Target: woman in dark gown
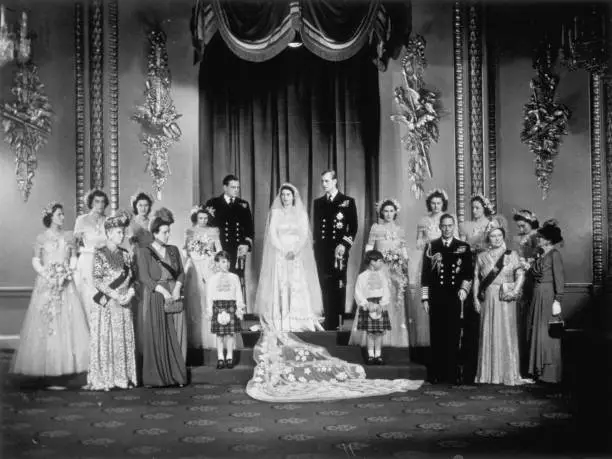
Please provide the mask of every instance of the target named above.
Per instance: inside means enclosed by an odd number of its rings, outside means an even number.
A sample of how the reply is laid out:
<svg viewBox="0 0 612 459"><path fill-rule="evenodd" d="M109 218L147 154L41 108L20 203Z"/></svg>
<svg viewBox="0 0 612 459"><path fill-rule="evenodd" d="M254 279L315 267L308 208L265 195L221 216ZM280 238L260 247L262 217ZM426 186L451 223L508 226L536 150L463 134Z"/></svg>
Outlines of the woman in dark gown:
<svg viewBox="0 0 612 459"><path fill-rule="evenodd" d="M142 384L149 387L184 386L187 382L186 355L186 325L184 319L184 312L170 313L166 312L164 304L180 298L182 285L184 281L184 273L179 250L176 246L167 245L170 233L170 226L174 221L170 211L163 208L157 211L150 228L155 240L146 247L138 249L137 263L138 267L138 278L142 288L143 296L139 312L139 333L142 375Z"/></svg>
<svg viewBox="0 0 612 459"><path fill-rule="evenodd" d="M562 373L561 350L561 340L550 338L548 331L548 323L553 317L561 315L561 301L563 296L564 282L564 270L562 257L555 245L563 241L560 229L554 220L548 220L538 231L538 244L542 250L542 254L534 262L530 270L533 281L533 293L530 308L531 315L528 326L529 357L529 373L537 380L552 383L560 382Z"/></svg>

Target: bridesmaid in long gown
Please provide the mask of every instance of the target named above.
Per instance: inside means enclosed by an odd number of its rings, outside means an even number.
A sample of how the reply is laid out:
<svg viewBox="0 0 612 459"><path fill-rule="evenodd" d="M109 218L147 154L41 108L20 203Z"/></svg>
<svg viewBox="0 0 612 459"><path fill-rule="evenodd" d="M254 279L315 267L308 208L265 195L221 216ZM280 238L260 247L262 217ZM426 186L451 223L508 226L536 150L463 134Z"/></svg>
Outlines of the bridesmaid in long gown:
<svg viewBox="0 0 612 459"><path fill-rule="evenodd" d="M491 227L494 208L488 199L480 193L471 197L471 207L472 219L461 223L459 227L459 238L469 244L472 253L474 266L476 266L478 255L488 250L487 234ZM480 315L476 312L472 296L468 295L464 305L464 319L463 324L464 330L461 348L462 383L467 384L472 383L476 376L478 361L480 326ZM504 220L504 229L506 224Z"/></svg>
<svg viewBox="0 0 612 459"><path fill-rule="evenodd" d="M130 218L127 212L120 211L105 220L104 226L107 236L106 245L96 250L94 257L93 280L98 293L94 296L95 305L90 316L91 333L90 342L90 369L88 375L88 390L109 390L115 388L125 389L133 387L137 385L135 350L135 336L131 307L131 301L135 294L133 283L132 257L129 252L121 247Z"/></svg>
<svg viewBox="0 0 612 459"><path fill-rule="evenodd" d="M134 217L131 219L130 224L127 230L127 235L129 242L132 247L134 252L136 248L142 248L153 242L154 238L149 230L150 220L149 216L153 205L153 198L147 193L143 192L139 192L131 198L131 205Z"/></svg>
<svg viewBox="0 0 612 459"><path fill-rule="evenodd" d="M93 189L86 195L85 200L89 213L81 215L76 219L74 231L75 239L79 241L81 245L75 275L75 283L88 318L92 308L94 307L93 300L96 290L93 284L93 265L94 253L96 249L103 246L106 242L106 237L104 229L105 211L109 204L109 199L105 192L97 189Z"/></svg>
<svg viewBox="0 0 612 459"><path fill-rule="evenodd" d="M89 335L87 319L73 280L71 274L76 264L76 253L71 234L63 230L64 218L63 205L54 201L43 210L43 224L47 229L36 238L32 265L37 275L30 303L21 329L19 345L12 364L11 372L24 375L44 377L81 373L87 371L89 356L88 351ZM50 386L59 389L63 387Z"/></svg>
<svg viewBox="0 0 612 459"><path fill-rule="evenodd" d="M186 358L186 328L184 311L175 313L166 313L164 303L181 299L181 290L184 280L184 273L179 249L175 246L167 244L170 234L170 226L175 222L170 210L163 208L158 210L151 224L151 231L155 239L149 246L138 250L137 259L137 269L138 279L143 288L143 296L139 312L139 350L142 354L142 384L151 387L182 386L187 383Z"/></svg>
<svg viewBox="0 0 612 459"><path fill-rule="evenodd" d="M552 383L561 382L562 376L561 344L560 340L551 338L548 332L548 323L553 317L560 316L562 311L561 304L564 292L564 269L562 256L555 246L563 241L561 230L555 220L548 220L538 231L538 243L542 251L542 255L536 259L530 269L530 273L534 281L534 287L530 310L530 320L528 326L529 358L529 373L537 380Z"/></svg>
<svg viewBox="0 0 612 459"><path fill-rule="evenodd" d="M190 219L193 226L185 231L185 241L184 248L187 258L185 269L185 304L188 327L188 342L189 348L195 348L216 349L216 336L210 332L211 326L211 318L206 315L206 282L214 273L215 264L214 259L215 254L222 249L219 237L219 229L208 224L212 221L212 215L202 206L196 206L191 210ZM242 347L241 342L235 346ZM241 340L240 333L237 337Z"/></svg>
<svg viewBox="0 0 612 459"><path fill-rule="evenodd" d="M485 240L490 244L490 248L479 253L475 265L473 296L473 302L476 312L480 313L480 345L478 351L478 361L476 377L476 383L489 384L520 385L525 382L520 375L516 300L522 287L524 278L524 270L517 253L512 250L507 250L505 242L506 230L495 219L491 224Z"/></svg>
<svg viewBox="0 0 612 459"><path fill-rule="evenodd" d="M448 209L449 201L447 193L440 189L433 189L426 197L426 206L428 214L417 223L417 230L416 249L409 250L409 271L408 275L409 281L408 320L410 344L414 351L421 350L430 346L430 335L429 316L423 307L421 301L421 268L424 249L430 241L441 237L440 225L440 218Z"/></svg>
<svg viewBox="0 0 612 459"><path fill-rule="evenodd" d="M365 250L366 252L375 249L381 252L385 258L384 270L387 278L390 282L390 301L388 307L389 318L393 328L383 336L382 346L395 347L409 347L409 340L406 316L406 289L408 282L407 264L408 260L404 230L395 222L401 206L395 199L386 199L377 204L377 211L380 222L372 224ZM365 332L357 329L357 320L355 320L351 334L349 344L365 346L367 337ZM394 263L388 262L391 257L398 260Z"/></svg>

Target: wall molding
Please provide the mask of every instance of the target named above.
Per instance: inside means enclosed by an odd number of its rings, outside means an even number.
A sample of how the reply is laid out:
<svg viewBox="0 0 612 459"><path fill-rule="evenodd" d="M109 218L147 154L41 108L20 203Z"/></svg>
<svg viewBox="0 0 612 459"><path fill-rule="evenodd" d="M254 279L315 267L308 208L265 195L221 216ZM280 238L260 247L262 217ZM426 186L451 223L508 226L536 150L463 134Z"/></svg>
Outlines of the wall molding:
<svg viewBox="0 0 612 459"><path fill-rule="evenodd" d="M89 75L90 83L90 149L91 161L90 166L91 188L103 189L104 185L104 118L103 109L104 87L104 38L103 15L103 0L92 0L89 11L89 57L90 71Z"/></svg>
<svg viewBox="0 0 612 459"><path fill-rule="evenodd" d="M482 37L482 12L480 2L470 2L469 7L469 23L468 28L469 32L468 47L468 67L470 91L469 104L470 135L471 189L472 195L484 192L484 175L483 134L483 86L482 63L483 56Z"/></svg>
<svg viewBox="0 0 612 459"><path fill-rule="evenodd" d="M601 76L595 73L591 73L590 78L589 96L590 112L590 131L591 139L590 143L591 155L592 211L592 227L593 231L592 240L593 262L593 283L600 286L603 282L604 268L604 257L603 210L602 177L602 112L603 104Z"/></svg>
<svg viewBox="0 0 612 459"><path fill-rule="evenodd" d="M464 42L465 20L462 11L462 2L459 0L453 4L453 36L454 58L453 62L454 72L454 99L455 121L455 175L456 197L456 211L459 222L463 222L465 218L465 141L464 118L464 107L465 103L464 92Z"/></svg>
<svg viewBox="0 0 612 459"><path fill-rule="evenodd" d="M0 287L0 298L29 298L33 291L33 287L18 286L16 287Z"/></svg>

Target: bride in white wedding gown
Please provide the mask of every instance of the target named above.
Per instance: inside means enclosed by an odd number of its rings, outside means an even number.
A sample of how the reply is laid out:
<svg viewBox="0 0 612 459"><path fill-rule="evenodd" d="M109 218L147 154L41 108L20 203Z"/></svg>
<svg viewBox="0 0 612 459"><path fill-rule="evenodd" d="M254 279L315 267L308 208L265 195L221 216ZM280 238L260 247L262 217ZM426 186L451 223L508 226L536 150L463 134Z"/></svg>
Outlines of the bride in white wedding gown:
<svg viewBox="0 0 612 459"><path fill-rule="evenodd" d="M266 228L261 273L256 297L255 312L259 315L262 329L260 338L254 349L254 357L256 365L252 379L247 384L246 393L254 399L270 402L297 402L320 401L366 397L418 389L424 381L367 379L364 367L331 356L325 348L302 341L292 332L321 330L322 299L314 257L307 213L300 198L298 190L292 184L283 184L271 208Z"/></svg>

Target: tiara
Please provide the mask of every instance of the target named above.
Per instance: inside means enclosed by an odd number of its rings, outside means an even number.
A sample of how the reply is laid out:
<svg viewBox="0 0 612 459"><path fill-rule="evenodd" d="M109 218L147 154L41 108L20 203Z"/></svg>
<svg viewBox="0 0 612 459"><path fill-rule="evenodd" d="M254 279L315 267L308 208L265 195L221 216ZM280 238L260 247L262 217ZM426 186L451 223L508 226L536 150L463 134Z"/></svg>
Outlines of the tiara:
<svg viewBox="0 0 612 459"><path fill-rule="evenodd" d="M382 204L386 202L390 202L395 206L397 214L398 213L399 213L401 209L401 206L397 199L393 198L383 198L375 204L375 207L377 215L380 214Z"/></svg>
<svg viewBox="0 0 612 459"><path fill-rule="evenodd" d="M518 216L523 219L529 222L533 222L537 220L538 219L536 214L530 211L525 209L519 210L513 209L513 215Z"/></svg>
<svg viewBox="0 0 612 459"><path fill-rule="evenodd" d="M59 202L57 201L53 201L43 208L42 213L43 218L47 216L52 216L54 207L63 205Z"/></svg>
<svg viewBox="0 0 612 459"><path fill-rule="evenodd" d="M130 197L130 204L132 208L133 208L136 203L138 198L142 199L144 195L147 199L149 199L151 206L155 201L152 195L146 192L142 191L137 191L135 194Z"/></svg>
<svg viewBox="0 0 612 459"><path fill-rule="evenodd" d="M507 233L507 221L503 216L499 215L495 215L488 224L485 230L487 234L496 229L501 229L505 232Z"/></svg>
<svg viewBox="0 0 612 459"><path fill-rule="evenodd" d="M443 200L449 201L449 200L448 196L445 190L437 188L436 188L431 190L427 193L426 200L429 199L430 199L431 196L435 194L440 194L445 199Z"/></svg>
<svg viewBox="0 0 612 459"><path fill-rule="evenodd" d="M192 208L190 211L190 216L193 216L200 212L205 210L203 206L199 205L197 205L193 207Z"/></svg>
<svg viewBox="0 0 612 459"><path fill-rule="evenodd" d="M115 211L105 220L104 224L104 228L107 230L114 228L124 228L128 226L131 220L130 215L127 211L120 209Z"/></svg>
<svg viewBox="0 0 612 459"><path fill-rule="evenodd" d="M493 205L488 198L481 193L480 193L473 195L471 198L472 201L476 199L478 199L482 201L484 205L484 207L490 211L492 213L496 212Z"/></svg>

